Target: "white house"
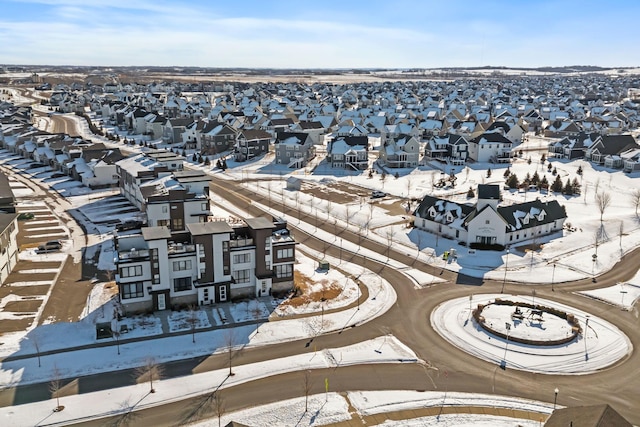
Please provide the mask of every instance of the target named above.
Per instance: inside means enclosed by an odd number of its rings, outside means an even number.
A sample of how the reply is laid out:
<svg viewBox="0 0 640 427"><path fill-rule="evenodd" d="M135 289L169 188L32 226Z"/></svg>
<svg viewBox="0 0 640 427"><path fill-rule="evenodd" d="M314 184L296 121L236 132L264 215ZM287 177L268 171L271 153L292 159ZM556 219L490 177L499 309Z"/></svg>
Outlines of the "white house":
<svg viewBox="0 0 640 427"><path fill-rule="evenodd" d="M476 205L462 204L429 196L424 198L414 213L414 226L446 238L455 240L468 247L481 249L502 247L551 235L562 231L566 215L565 209L555 200L544 202L538 200L506 206L498 206L501 198L499 185L478 185L478 199Z"/></svg>

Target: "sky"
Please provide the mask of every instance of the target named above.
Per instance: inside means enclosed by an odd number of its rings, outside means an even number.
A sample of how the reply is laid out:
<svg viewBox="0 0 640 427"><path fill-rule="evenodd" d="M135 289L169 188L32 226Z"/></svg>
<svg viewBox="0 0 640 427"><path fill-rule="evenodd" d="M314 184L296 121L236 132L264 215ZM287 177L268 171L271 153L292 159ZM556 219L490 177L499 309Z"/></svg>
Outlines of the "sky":
<svg viewBox="0 0 640 427"><path fill-rule="evenodd" d="M632 67L640 65L638 46L640 37L635 20L640 12L640 2L615 0L604 3L591 0L539 0L533 3L507 0L474 0L442 1L438 0L296 1L244 1L92 0L0 0L0 64L128 66L181 66L267 68L422 68L492 66L527 67L577 65Z"/></svg>

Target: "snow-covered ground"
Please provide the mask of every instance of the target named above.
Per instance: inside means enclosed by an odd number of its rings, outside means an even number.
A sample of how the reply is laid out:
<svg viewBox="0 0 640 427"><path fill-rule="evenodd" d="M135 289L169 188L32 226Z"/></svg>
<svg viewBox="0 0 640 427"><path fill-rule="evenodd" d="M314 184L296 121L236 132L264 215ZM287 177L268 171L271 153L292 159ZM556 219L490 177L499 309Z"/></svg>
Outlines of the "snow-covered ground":
<svg viewBox="0 0 640 427"><path fill-rule="evenodd" d="M450 300L442 304L431 313L431 325L445 339L460 349L477 357L498 364L505 361L507 368L546 374L559 374L566 375L591 373L614 363L629 354L633 349L630 341L615 325L588 313L550 300L535 298L535 304L559 309L576 317L584 332L568 343L550 346L540 346L523 344L501 338L488 332L477 325L471 314L471 309L480 304L488 304L499 298L515 302L533 303L534 296L491 294L473 295L472 301L467 297ZM514 309L503 308L490 314L487 320L493 329L506 335L508 323L511 331L517 336L538 341L546 341L559 339L565 336L564 329L567 323L548 313L544 313L539 320L528 319L528 309L522 307L525 317L522 321L515 321L510 317Z"/></svg>
<svg viewBox="0 0 640 427"><path fill-rule="evenodd" d="M609 287L586 291L581 291L576 293L583 295L602 301L606 302L619 307L624 310L631 311L635 305L640 295L640 271L628 282L624 283L618 283Z"/></svg>

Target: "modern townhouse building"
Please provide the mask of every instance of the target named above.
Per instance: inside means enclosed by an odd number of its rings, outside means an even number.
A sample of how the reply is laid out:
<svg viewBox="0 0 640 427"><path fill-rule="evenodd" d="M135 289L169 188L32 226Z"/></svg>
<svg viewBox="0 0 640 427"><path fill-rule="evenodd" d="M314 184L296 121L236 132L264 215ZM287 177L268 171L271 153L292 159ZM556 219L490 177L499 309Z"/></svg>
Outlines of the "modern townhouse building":
<svg viewBox="0 0 640 427"><path fill-rule="evenodd" d="M292 289L295 258L295 239L291 236L284 220L260 217L232 223L221 221L187 224L185 233L174 233L166 226L144 227L138 233L115 236L116 260L116 280L119 290L119 297L125 311L132 312L166 309L187 304L204 305L224 302L239 298L251 298L286 292Z"/></svg>

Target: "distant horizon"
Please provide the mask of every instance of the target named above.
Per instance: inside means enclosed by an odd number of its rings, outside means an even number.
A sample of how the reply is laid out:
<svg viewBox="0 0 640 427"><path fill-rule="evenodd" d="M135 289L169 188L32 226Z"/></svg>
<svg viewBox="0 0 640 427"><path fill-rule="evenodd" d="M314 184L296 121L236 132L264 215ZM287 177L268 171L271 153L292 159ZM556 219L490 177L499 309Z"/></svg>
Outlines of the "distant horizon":
<svg viewBox="0 0 640 427"><path fill-rule="evenodd" d="M30 65L116 67L172 67L182 63L184 67L274 69L429 69L437 68L483 67L489 64L509 63L511 68L535 68L540 63L545 67L595 63L607 68L637 67L640 63L637 47L640 43L636 19L640 14L640 2L613 0L604 5L596 0L539 0L533 5L505 0L443 2L438 0L350 1L325 0L310 4L289 0L270 2L251 0L225 2L158 0L4 0L0 26L1 63Z"/></svg>
<svg viewBox="0 0 640 427"><path fill-rule="evenodd" d="M8 68L17 67L40 67L71 68L185 68L225 70L253 70L312 71L316 70L323 71L349 71L353 70L372 71L395 71L418 70L428 71L449 70L525 70L560 69L583 68L591 68L605 70L622 69L639 69L640 65L634 66L612 66L590 65L547 65L524 67L499 65L436 67L344 67L312 67L308 68L296 67L271 67L217 66L179 65L151 65L147 64L137 65L106 65L90 64L84 65L62 64L6 64L0 63L0 67Z"/></svg>

